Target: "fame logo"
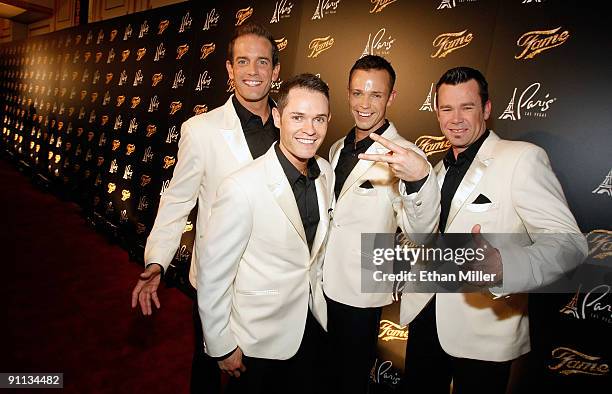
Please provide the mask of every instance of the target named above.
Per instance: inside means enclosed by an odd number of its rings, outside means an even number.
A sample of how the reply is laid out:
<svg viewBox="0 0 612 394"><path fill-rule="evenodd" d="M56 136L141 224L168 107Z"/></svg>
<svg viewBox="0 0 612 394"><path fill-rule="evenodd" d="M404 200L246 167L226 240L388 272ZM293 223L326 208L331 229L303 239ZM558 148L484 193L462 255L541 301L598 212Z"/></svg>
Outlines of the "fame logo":
<svg viewBox="0 0 612 394"><path fill-rule="evenodd" d="M132 29L131 24L128 24L125 29L123 37L123 40L126 41L131 37L132 33Z"/></svg>
<svg viewBox="0 0 612 394"><path fill-rule="evenodd" d="M212 80L207 70L206 69L204 72L199 75L198 82L195 89L197 91L203 91L201 90L210 88Z"/></svg>
<svg viewBox="0 0 612 394"><path fill-rule="evenodd" d="M121 96L117 96L116 101L116 106L119 107L123 104L125 100L125 96L123 95L119 95Z"/></svg>
<svg viewBox="0 0 612 394"><path fill-rule="evenodd" d="M109 120L109 116L107 115L103 115L101 118L101 126L103 126L107 124Z"/></svg>
<svg viewBox="0 0 612 394"><path fill-rule="evenodd" d="M115 55L114 49L112 47L109 51L107 59L107 64L112 63L110 62L114 61Z"/></svg>
<svg viewBox="0 0 612 394"><path fill-rule="evenodd" d="M86 90L82 90L80 93L80 99L81 101L84 100L87 95L87 91Z"/></svg>
<svg viewBox="0 0 612 394"><path fill-rule="evenodd" d="M169 144L178 142L179 135L179 131L177 130L176 125L172 125L169 129L168 132L167 137L165 142Z"/></svg>
<svg viewBox="0 0 612 394"><path fill-rule="evenodd" d="M182 17L181 24L178 31L180 33L182 33L191 28L192 20L192 19L189 12L185 12L187 13Z"/></svg>
<svg viewBox="0 0 612 394"><path fill-rule="evenodd" d="M160 21L158 25L158 30L157 35L162 35L167 28L169 27L170 23L171 22L167 19Z"/></svg>
<svg viewBox="0 0 612 394"><path fill-rule="evenodd" d="M174 101L170 103L170 110L169 114L172 115L173 115L177 112L182 108L182 102L180 101Z"/></svg>
<svg viewBox="0 0 612 394"><path fill-rule="evenodd" d="M98 45L101 44L104 38L104 31L102 30L101 29L98 33L96 44Z"/></svg>
<svg viewBox="0 0 612 394"><path fill-rule="evenodd" d="M142 38L149 33L149 28L148 21L146 20L141 24L139 34L139 36L137 37Z"/></svg>
<svg viewBox="0 0 612 394"><path fill-rule="evenodd" d="M434 48L438 48L436 52L429 57L433 58L443 58L452 52L464 47L468 45L472 42L473 37L473 33L468 33L467 29L460 32L452 33L444 33L438 36L433 40L433 44Z"/></svg>
<svg viewBox="0 0 612 394"><path fill-rule="evenodd" d="M286 0L281 0L276 2L275 9L271 19L270 24L279 22L281 18L289 18L294 4Z"/></svg>
<svg viewBox="0 0 612 394"><path fill-rule="evenodd" d="M379 29L377 33L373 35L370 33L365 47L362 53L361 57L369 55L388 55L393 44L397 40L390 36L387 36L385 27Z"/></svg>
<svg viewBox="0 0 612 394"><path fill-rule="evenodd" d="M318 0L317 6L311 20L318 20L323 19L324 16L330 14L336 14L337 10L340 0Z"/></svg>
<svg viewBox="0 0 612 394"><path fill-rule="evenodd" d="M285 49L287 47L288 41L285 36L281 38L275 40L276 43L279 51L281 51Z"/></svg>
<svg viewBox="0 0 612 394"><path fill-rule="evenodd" d="M193 230L194 227L192 222L191 221L187 221L185 226L183 230L183 233L189 232Z"/></svg>
<svg viewBox="0 0 612 394"><path fill-rule="evenodd" d="M549 370L554 371L562 375L586 375L601 376L608 375L610 369L608 364L604 362L600 357L588 355L567 347L557 347L550 353L553 359L548 367Z"/></svg>
<svg viewBox="0 0 612 394"><path fill-rule="evenodd" d="M178 60L182 58L188 51L189 49L189 45L187 44L183 44L177 47L177 54L176 59Z"/></svg>
<svg viewBox="0 0 612 394"><path fill-rule="evenodd" d="M112 183L108 183L107 187L107 191L109 194L113 193L116 189L116 184Z"/></svg>
<svg viewBox="0 0 612 394"><path fill-rule="evenodd" d="M173 156L165 156L163 160L163 169L168 169L173 166L175 165L176 161L175 157Z"/></svg>
<svg viewBox="0 0 612 394"><path fill-rule="evenodd" d="M334 38L330 36L315 38L311 40L308 47L310 51L308 58L315 58L319 56L322 52L328 50L333 46L334 42Z"/></svg>
<svg viewBox="0 0 612 394"><path fill-rule="evenodd" d="M592 191L592 194L606 194L610 197L612 197L612 168L597 188Z"/></svg>
<svg viewBox="0 0 612 394"><path fill-rule="evenodd" d="M151 162L154 156L151 146L148 146L145 150L143 156L142 162L147 163ZM142 177L141 180L142 182Z"/></svg>
<svg viewBox="0 0 612 394"><path fill-rule="evenodd" d="M136 73L135 76L133 83L134 88L135 87L142 84L143 80L143 74L140 68Z"/></svg>
<svg viewBox="0 0 612 394"><path fill-rule="evenodd" d="M122 126L122 119L121 115L117 115L117 116L115 120L113 129L115 130L119 130Z"/></svg>
<svg viewBox="0 0 612 394"><path fill-rule="evenodd" d="M117 151L119 149L120 145L120 140L116 139L112 141L112 151Z"/></svg>
<svg viewBox="0 0 612 394"><path fill-rule="evenodd" d="M109 37L109 42L113 42L115 39L118 33L118 30L116 29L114 29L110 32Z"/></svg>
<svg viewBox="0 0 612 394"><path fill-rule="evenodd" d="M163 59L165 56L165 50L163 42L157 46L155 55L154 60L156 62Z"/></svg>
<svg viewBox="0 0 612 394"><path fill-rule="evenodd" d="M202 45L201 50L201 55L200 59L203 60L207 58L210 54L214 52L215 48L216 48L215 43L210 43Z"/></svg>
<svg viewBox="0 0 612 394"><path fill-rule="evenodd" d="M130 155L134 152L136 148L134 144L127 144L126 149L126 155Z"/></svg>
<svg viewBox="0 0 612 394"><path fill-rule="evenodd" d="M369 12L372 14L381 12L385 8L389 5L394 3L398 0L371 0L373 7Z"/></svg>
<svg viewBox="0 0 612 394"><path fill-rule="evenodd" d="M560 26L554 29L530 31L523 34L517 41L517 46L524 48L522 52L514 57L518 60L521 59L525 60L532 59L537 55L545 51L564 44L570 36L568 29L560 32L561 28Z"/></svg>
<svg viewBox="0 0 612 394"><path fill-rule="evenodd" d="M157 94L150 99L150 103L147 111L151 113L158 110L159 104L159 100Z"/></svg>
<svg viewBox="0 0 612 394"><path fill-rule="evenodd" d="M136 61L140 61L145 56L147 49L146 51L146 47L142 47L144 48L139 48L137 51L137 56Z"/></svg>
<svg viewBox="0 0 612 394"><path fill-rule="evenodd" d="M127 132L129 134L131 134L137 131L138 127L137 119L136 118L132 118L129 125Z"/></svg>
<svg viewBox="0 0 612 394"><path fill-rule="evenodd" d="M92 92L91 95L91 103L93 103L97 100L98 96L98 93L96 92Z"/></svg>
<svg viewBox="0 0 612 394"><path fill-rule="evenodd" d="M112 80L114 75L113 73L107 73L105 77L105 84L109 84Z"/></svg>
<svg viewBox="0 0 612 394"><path fill-rule="evenodd" d="M72 74L72 81L75 81L78 77L78 71L73 71Z"/></svg>
<svg viewBox="0 0 612 394"><path fill-rule="evenodd" d="M81 42L82 36L83 35L78 34L75 38L75 46L79 44ZM40 51L40 46L39 49Z"/></svg>
<svg viewBox="0 0 612 394"><path fill-rule="evenodd" d="M235 18L236 16L236 21L235 26L239 26L245 22L249 17L251 17L254 11L253 7L246 7L248 8L239 9L236 13Z"/></svg>
<svg viewBox="0 0 612 394"><path fill-rule="evenodd" d="M387 320L381 320L378 338L382 339L384 341L388 341L397 340L406 341L408 337L408 331L406 326L402 326L391 321Z"/></svg>
<svg viewBox="0 0 612 394"><path fill-rule="evenodd" d="M152 75L152 85L153 87L158 85L162 80L163 78L163 74L161 73L157 73Z"/></svg>
<svg viewBox="0 0 612 394"><path fill-rule="evenodd" d="M181 68L175 75L174 81L172 85L172 89L176 89L183 86L185 81L185 77Z"/></svg>
<svg viewBox="0 0 612 394"><path fill-rule="evenodd" d="M99 62L102 58L103 54L100 50L99 52L96 52L95 57L95 63L99 63Z"/></svg>
<svg viewBox="0 0 612 394"><path fill-rule="evenodd" d="M431 83L430 89L428 94L425 100L419 110L420 111L426 111L433 112L436 99L437 96L434 90L434 83Z"/></svg>
<svg viewBox="0 0 612 394"><path fill-rule="evenodd" d="M139 96L133 96L131 100L131 108L134 109L140 104L141 100Z"/></svg>
<svg viewBox="0 0 612 394"><path fill-rule="evenodd" d="M122 196L121 200L123 201L127 201L131 196L131 192L129 190L123 189L122 192ZM121 221L123 222L127 221L127 211L123 209L121 213L122 219Z"/></svg>
<svg viewBox="0 0 612 394"><path fill-rule="evenodd" d="M450 142L443 136L433 136L425 135L417 138L415 144L428 156L448 150L451 146Z"/></svg>
<svg viewBox="0 0 612 394"><path fill-rule="evenodd" d="M148 124L146 130L146 137L151 137L157 132L157 128L156 125L152 124Z"/></svg>
<svg viewBox="0 0 612 394"><path fill-rule="evenodd" d="M498 119L506 120L507 119L514 121L519 120L525 116L540 118L547 118L547 112L551 106L558 98L550 97L550 93L546 93L543 97L539 92L542 85L538 82L535 82L522 91L517 100L517 88L514 88L512 96L507 107Z"/></svg>
<svg viewBox="0 0 612 394"><path fill-rule="evenodd" d="M130 54L130 50L128 49L124 50L123 49L121 56L121 62L125 62L128 58Z"/></svg>
<svg viewBox="0 0 612 394"><path fill-rule="evenodd" d="M199 104L194 106L193 111L194 114L197 115L204 113L208 111L208 108L206 104Z"/></svg>

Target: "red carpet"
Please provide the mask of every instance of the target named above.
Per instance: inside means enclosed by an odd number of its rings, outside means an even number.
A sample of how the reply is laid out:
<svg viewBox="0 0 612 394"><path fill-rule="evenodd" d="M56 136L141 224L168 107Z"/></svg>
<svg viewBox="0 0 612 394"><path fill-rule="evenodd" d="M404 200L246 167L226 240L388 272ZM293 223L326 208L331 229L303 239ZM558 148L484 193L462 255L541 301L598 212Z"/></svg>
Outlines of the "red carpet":
<svg viewBox="0 0 612 394"><path fill-rule="evenodd" d="M142 267L128 260L127 252L118 246L110 244L104 237L86 225L77 205L63 201L34 187L27 178L2 158L0 164L0 211L2 219L0 235L5 253L2 259L2 284L0 288L0 308L2 315L0 326L0 372L64 372L64 393L188 393L193 342L190 299L176 289L162 289L160 294L162 309L146 319L130 307L130 292ZM32 392L34 389L22 389L14 392Z"/></svg>

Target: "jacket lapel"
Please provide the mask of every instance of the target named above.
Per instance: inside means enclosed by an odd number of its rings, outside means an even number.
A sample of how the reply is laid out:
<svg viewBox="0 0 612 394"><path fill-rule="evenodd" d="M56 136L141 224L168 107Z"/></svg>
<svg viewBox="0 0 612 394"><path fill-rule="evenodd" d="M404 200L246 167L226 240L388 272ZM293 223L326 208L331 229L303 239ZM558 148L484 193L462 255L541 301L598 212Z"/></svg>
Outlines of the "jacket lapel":
<svg viewBox="0 0 612 394"><path fill-rule="evenodd" d="M338 200L342 198L342 197L364 174L367 171L376 163L372 161L364 160L359 160L357 164L346 179L339 195ZM390 150L377 142L375 142L364 152L367 154L386 154ZM385 138L391 140L397 136L397 132L393 124L390 124L386 131L381 135Z"/></svg>
<svg viewBox="0 0 612 394"><path fill-rule="evenodd" d="M219 130L222 136L236 160L241 166L248 163L253 160L252 156L248 147L239 119L232 102L233 94L223 106L223 123Z"/></svg>
<svg viewBox="0 0 612 394"><path fill-rule="evenodd" d="M279 162L274 148L275 144L265 153L267 185L276 201L295 229L303 241L307 245L306 237L298 207L293 192L280 163Z"/></svg>
<svg viewBox="0 0 612 394"><path fill-rule="evenodd" d="M449 228L453 220L462 207L467 203L468 199L482 178L487 168L493 159L492 153L496 143L500 138L490 130L490 135L484 142L456 191L450 206L446 228ZM446 169L443 174L438 178L443 182Z"/></svg>
<svg viewBox="0 0 612 394"><path fill-rule="evenodd" d="M317 228L311 251L311 263L317 255L319 250L324 243L326 237L328 232L329 223L328 210L330 206L331 192L328 187L329 183L327 178L331 174L327 174L322 171L318 178L315 181L320 219Z"/></svg>

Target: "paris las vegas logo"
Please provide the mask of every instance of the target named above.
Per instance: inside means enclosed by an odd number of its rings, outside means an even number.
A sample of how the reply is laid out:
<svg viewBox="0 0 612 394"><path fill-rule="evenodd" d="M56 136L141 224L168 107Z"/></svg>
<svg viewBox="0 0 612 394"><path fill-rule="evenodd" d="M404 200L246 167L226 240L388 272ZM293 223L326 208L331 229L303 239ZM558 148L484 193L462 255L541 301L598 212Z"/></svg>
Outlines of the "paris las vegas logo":
<svg viewBox="0 0 612 394"><path fill-rule="evenodd" d="M282 19L290 17L291 12L294 5L293 3L287 0L281 0L276 2L275 9L269 24L278 23Z"/></svg>
<svg viewBox="0 0 612 394"><path fill-rule="evenodd" d="M369 55L375 55L384 56L389 54L393 44L397 40L387 33L386 27L382 27L375 33L370 33L365 47L362 53L361 57Z"/></svg>
<svg viewBox="0 0 612 394"><path fill-rule="evenodd" d="M341 0L318 0L317 6L311 20L318 20L323 19L325 15L336 14L338 6Z"/></svg>
<svg viewBox="0 0 612 394"><path fill-rule="evenodd" d="M612 198L612 169L610 169L609 173L605 176L604 180L592 191L592 194L601 195L607 195Z"/></svg>
<svg viewBox="0 0 612 394"><path fill-rule="evenodd" d="M548 114L547 113L553 104L557 101L557 97L551 97L550 93L541 94L541 83L537 82L534 82L517 95L518 88L514 88L511 98L505 110L497 119L516 121L526 116L538 118L546 118Z"/></svg>
<svg viewBox="0 0 612 394"><path fill-rule="evenodd" d="M437 10L450 9L454 8L463 3L472 3L478 1L476 0L442 0L438 7L437 6Z"/></svg>

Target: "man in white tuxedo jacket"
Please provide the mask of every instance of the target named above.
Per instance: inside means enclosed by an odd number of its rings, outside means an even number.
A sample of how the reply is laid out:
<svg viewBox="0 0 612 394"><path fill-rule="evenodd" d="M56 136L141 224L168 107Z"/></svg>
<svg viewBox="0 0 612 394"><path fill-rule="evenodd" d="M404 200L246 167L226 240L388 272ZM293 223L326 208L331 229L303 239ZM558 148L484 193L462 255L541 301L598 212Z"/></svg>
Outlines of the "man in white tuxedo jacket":
<svg viewBox="0 0 612 394"><path fill-rule="evenodd" d="M198 260L197 289L206 353L219 359L220 368L233 376L228 390L237 393L282 393L291 392L308 393L321 392L323 383L314 368L321 364L317 354L323 346L322 339L326 325L326 304L323 296L321 266L329 223L328 214L333 186L333 175L329 163L315 154L325 136L330 115L328 86L321 79L311 74L301 74L284 82L279 92L278 107L273 109L274 121L280 131L280 140L264 156L229 176L220 186L212 210L209 225L204 234L202 254Z"/></svg>
<svg viewBox="0 0 612 394"><path fill-rule="evenodd" d="M448 70L436 84L437 100L436 111L441 130L452 146L445 158L435 168L441 189L441 204L440 231L446 233L471 233L479 239L481 233L514 233L513 246L490 244L485 240L488 271L501 280L498 288L480 293L403 294L401 308L401 323L410 323L406 359L406 392L448 393L451 379L454 393L505 393L512 361L530 351L527 294L520 293L549 283L581 263L587 252L587 245L567 204L562 190L544 150L528 142L503 140L485 126L491 111L491 103L488 98L488 84L480 72L467 66Z"/></svg>
<svg viewBox="0 0 612 394"><path fill-rule="evenodd" d="M330 157L335 173L335 201L323 271L324 292L328 300L328 325L330 358L346 360L333 366L334 374L332 392L359 394L368 392L369 375L375 361L377 340L382 307L392 303L392 284L388 283L378 287L362 283L363 269L361 265L362 233L395 233L399 226L405 233L430 233L436 231L439 218L439 191L433 171L424 154L415 145L403 138L386 118L386 109L391 106L396 94L394 89L395 73L390 63L382 57L369 55L356 61L349 73L348 99L355 126L347 136L334 143L330 151ZM365 154L361 160L358 154Z"/></svg>
<svg viewBox="0 0 612 394"><path fill-rule="evenodd" d="M265 153L278 138L278 131L274 125L271 113L274 104L269 97L271 82L278 79L280 68L277 46L272 35L260 25L248 23L237 28L230 42L226 64L228 74L235 84L235 95L229 98L225 104L207 113L192 117L182 125L177 164L170 184L162 196L155 222L146 244L145 255L146 268L132 292L132 308L139 303L143 313L149 316L152 312L152 303L159 309L160 304L157 292L161 276L168 268L178 247L190 211L198 204L196 236L190 269L190 282L195 287L196 261L201 258L203 245L202 237L207 226L217 187L225 177ZM197 303L194 302L194 324L196 332L195 349L192 368L191 391L195 393L218 393L220 389L220 375L216 362L205 355L202 345L201 331Z"/></svg>

